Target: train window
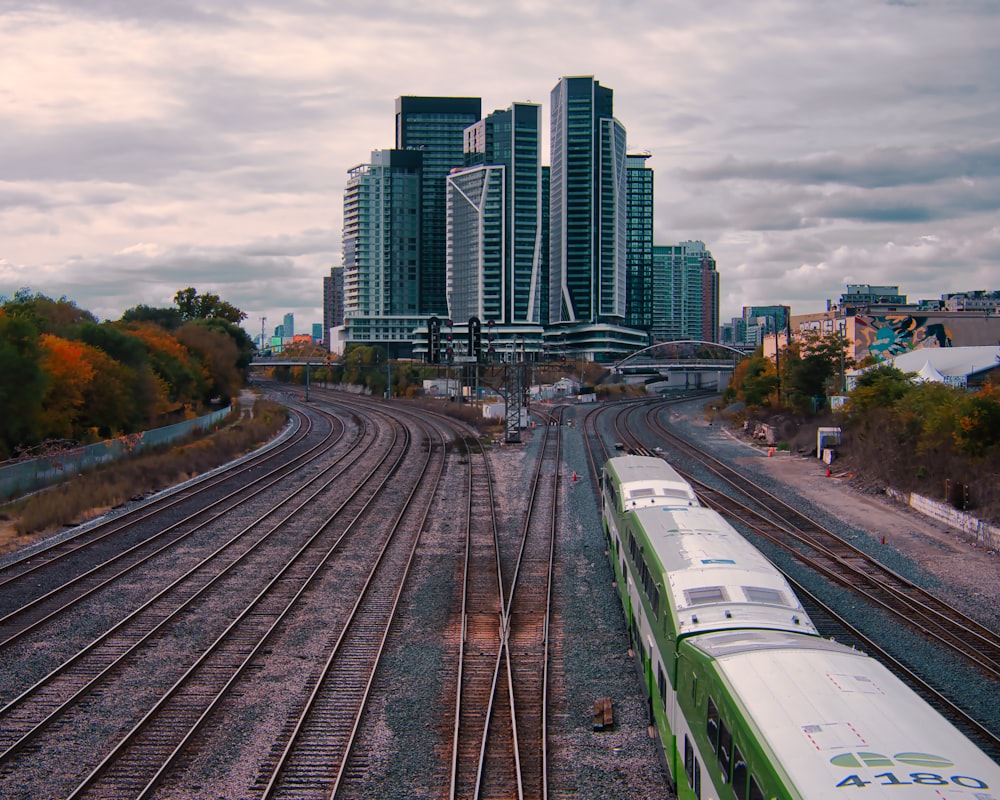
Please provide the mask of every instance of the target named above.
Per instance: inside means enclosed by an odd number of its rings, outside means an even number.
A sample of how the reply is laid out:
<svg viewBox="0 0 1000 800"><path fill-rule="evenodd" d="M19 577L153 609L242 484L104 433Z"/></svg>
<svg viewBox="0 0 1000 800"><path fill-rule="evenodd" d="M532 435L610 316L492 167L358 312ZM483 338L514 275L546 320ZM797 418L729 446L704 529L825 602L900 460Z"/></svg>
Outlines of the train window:
<svg viewBox="0 0 1000 800"><path fill-rule="evenodd" d="M760 587L743 587L743 590L749 602L787 606L788 604L782 591L773 589Z"/></svg>
<svg viewBox="0 0 1000 800"><path fill-rule="evenodd" d="M723 587L703 587L701 588L685 590L684 595L689 605L699 605L724 602L728 599L726 593Z"/></svg>
<svg viewBox="0 0 1000 800"><path fill-rule="evenodd" d="M728 782L730 777L732 745L732 736L728 727L725 722L720 720L720 729L718 755L718 762L722 776L723 782Z"/></svg>
<svg viewBox="0 0 1000 800"><path fill-rule="evenodd" d="M658 689L664 709L667 707L667 683L665 675L663 671L662 665L658 663L657 668L658 673L657 676L657 681Z"/></svg>
<svg viewBox="0 0 1000 800"><path fill-rule="evenodd" d="M734 745L733 752L733 762L732 787L737 800L746 800L747 784L749 775L747 763L743 758L738 746Z"/></svg>
<svg viewBox="0 0 1000 800"><path fill-rule="evenodd" d="M748 800L765 800L765 795L754 776L751 775L749 779L749 796Z"/></svg>
<svg viewBox="0 0 1000 800"><path fill-rule="evenodd" d="M700 770L693 746L689 737L685 734L685 747L684 751L685 771L689 785L693 792L695 797L700 799Z"/></svg>
<svg viewBox="0 0 1000 800"><path fill-rule="evenodd" d="M719 715L718 710L712 698L708 697L707 719L706 730L711 748L716 752L718 751L719 736Z"/></svg>

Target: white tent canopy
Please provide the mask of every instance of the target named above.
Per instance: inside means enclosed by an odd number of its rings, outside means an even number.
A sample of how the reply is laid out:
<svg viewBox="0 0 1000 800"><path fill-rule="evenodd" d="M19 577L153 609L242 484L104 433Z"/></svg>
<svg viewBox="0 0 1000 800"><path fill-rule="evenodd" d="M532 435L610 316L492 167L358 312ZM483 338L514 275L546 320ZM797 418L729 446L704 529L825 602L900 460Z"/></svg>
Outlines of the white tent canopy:
<svg viewBox="0 0 1000 800"><path fill-rule="evenodd" d="M945 378L944 375L928 362L925 362L923 366L917 372L917 380L923 382L945 382Z"/></svg>

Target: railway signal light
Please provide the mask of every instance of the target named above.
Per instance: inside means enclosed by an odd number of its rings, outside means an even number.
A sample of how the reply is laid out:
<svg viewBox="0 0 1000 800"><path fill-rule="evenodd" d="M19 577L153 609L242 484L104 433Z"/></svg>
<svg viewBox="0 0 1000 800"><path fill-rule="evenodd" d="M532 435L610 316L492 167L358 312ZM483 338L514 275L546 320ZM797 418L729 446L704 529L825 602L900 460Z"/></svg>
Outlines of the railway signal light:
<svg viewBox="0 0 1000 800"><path fill-rule="evenodd" d="M482 341L481 322L478 317L473 316L469 318L468 327L467 356L475 358L477 362L482 361Z"/></svg>
<svg viewBox="0 0 1000 800"><path fill-rule="evenodd" d="M431 316L428 321L428 361L435 364L440 363L441 357L441 320L436 316Z"/></svg>

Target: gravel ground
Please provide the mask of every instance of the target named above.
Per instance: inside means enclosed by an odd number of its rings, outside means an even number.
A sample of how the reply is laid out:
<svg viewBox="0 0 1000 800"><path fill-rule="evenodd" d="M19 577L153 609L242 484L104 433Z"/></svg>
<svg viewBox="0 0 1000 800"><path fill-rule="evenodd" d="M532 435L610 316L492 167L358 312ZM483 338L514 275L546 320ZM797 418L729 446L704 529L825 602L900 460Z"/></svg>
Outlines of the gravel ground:
<svg viewBox="0 0 1000 800"><path fill-rule="evenodd" d="M606 558L597 502L586 477L574 482L571 475L586 476L585 456L578 429L565 428L564 456L557 578L552 680L555 707L550 716L550 797L555 798L615 798L633 800L668 796L667 783L647 726L646 704L628 649L627 634ZM451 730L439 730L430 721L441 714L428 713L448 697L456 643L442 640L440 632L447 627L447 607L440 599L451 596L450 608L458 608L461 547L446 545L447 535L427 540L439 543L422 552L416 572L421 577L402 599L399 635L392 638L382 674L420 676L418 680L400 682L389 691L376 686L376 694L386 698L363 723L380 746L368 754L358 796L384 800L440 796L447 773L432 764L448 765ZM525 485L530 479L542 431L525 432L523 444L496 448L491 455L502 528L516 532L520 528ZM611 696L616 722L612 730L596 732L592 727L593 700ZM459 529L450 516L455 509L442 504L434 524Z"/></svg>
<svg viewBox="0 0 1000 800"><path fill-rule="evenodd" d="M590 481L580 426L564 429L563 459L565 464L558 559L559 581L555 600L558 616L556 636L561 636L563 653L562 692L566 710L553 724L551 749L552 797L618 798L622 800L668 796L667 779L658 756L658 741L650 735L646 700L629 650L628 634L606 553L598 503ZM611 731L592 731L593 700L604 697L612 698L615 724ZM572 481L574 471L581 479Z"/></svg>

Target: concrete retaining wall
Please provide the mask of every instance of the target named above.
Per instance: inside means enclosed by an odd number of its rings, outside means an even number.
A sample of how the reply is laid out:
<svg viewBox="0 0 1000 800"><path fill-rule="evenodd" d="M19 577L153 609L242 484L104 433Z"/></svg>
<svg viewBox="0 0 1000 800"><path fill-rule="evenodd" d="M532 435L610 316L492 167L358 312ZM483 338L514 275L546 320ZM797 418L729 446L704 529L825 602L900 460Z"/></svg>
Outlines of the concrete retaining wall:
<svg viewBox="0 0 1000 800"><path fill-rule="evenodd" d="M901 501L906 502L914 509L923 514L959 530L974 538L978 545L1000 552L1000 528L989 524L965 512L958 510L947 504L932 500L923 496L890 490L890 495Z"/></svg>

